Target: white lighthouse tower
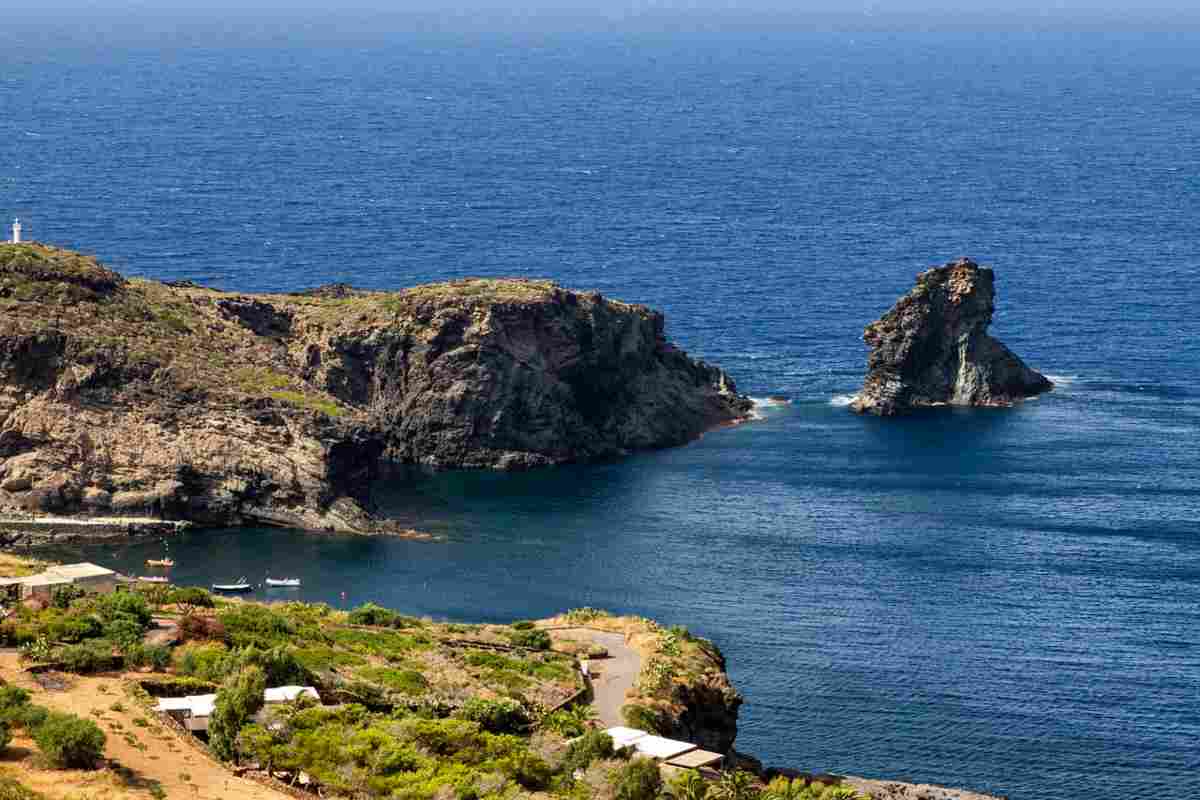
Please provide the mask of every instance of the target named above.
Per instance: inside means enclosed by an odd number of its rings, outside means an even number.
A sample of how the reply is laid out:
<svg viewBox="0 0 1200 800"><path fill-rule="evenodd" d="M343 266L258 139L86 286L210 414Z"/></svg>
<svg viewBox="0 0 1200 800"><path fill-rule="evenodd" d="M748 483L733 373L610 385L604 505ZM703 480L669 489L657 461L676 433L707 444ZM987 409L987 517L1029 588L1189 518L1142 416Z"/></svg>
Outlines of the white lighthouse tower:
<svg viewBox="0 0 1200 800"><path fill-rule="evenodd" d="M12 234L11 243L16 244L21 243L22 227L19 218L14 220L12 227Z"/></svg>

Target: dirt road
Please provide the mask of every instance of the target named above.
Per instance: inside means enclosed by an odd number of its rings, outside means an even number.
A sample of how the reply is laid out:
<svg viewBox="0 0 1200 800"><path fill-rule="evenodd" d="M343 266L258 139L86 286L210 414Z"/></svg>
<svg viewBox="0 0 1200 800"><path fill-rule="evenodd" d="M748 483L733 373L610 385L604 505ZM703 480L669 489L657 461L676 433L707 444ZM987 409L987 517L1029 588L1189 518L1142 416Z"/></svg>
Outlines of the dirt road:
<svg viewBox="0 0 1200 800"><path fill-rule="evenodd" d="M108 736L104 755L121 767L92 772L36 769L29 757L37 748L25 737L16 737L2 763L6 769L30 787L53 799L130 800L161 796L191 800L292 800L286 795L229 773L204 753L188 745L124 691L122 678L97 676L64 676L68 685L62 690L45 690L20 668L19 656L10 651L0 653L0 679L31 691L33 702L54 710L70 712L96 722Z"/></svg>

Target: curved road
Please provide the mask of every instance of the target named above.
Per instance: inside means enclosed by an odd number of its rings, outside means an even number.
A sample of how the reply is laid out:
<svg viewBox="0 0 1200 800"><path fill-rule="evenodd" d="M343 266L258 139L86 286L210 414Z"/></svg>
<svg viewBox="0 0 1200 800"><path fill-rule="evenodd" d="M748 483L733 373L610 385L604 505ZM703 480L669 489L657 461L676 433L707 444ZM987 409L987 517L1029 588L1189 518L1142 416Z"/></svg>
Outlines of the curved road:
<svg viewBox="0 0 1200 800"><path fill-rule="evenodd" d="M641 668L641 656L626 644L624 634L597 630L589 628L561 628L550 631L553 637L593 643L606 648L609 654L609 658L588 660L593 690L593 705L604 728L624 725L620 710L625 703L628 692L633 687Z"/></svg>

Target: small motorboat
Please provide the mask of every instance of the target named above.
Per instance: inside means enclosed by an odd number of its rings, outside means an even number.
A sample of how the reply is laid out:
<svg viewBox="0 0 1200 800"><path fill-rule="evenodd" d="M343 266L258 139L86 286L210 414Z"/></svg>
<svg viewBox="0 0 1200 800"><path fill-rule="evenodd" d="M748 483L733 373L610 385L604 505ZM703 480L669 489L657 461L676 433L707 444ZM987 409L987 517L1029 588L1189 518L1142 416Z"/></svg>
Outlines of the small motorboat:
<svg viewBox="0 0 1200 800"><path fill-rule="evenodd" d="M175 561L169 558L165 558L161 559L146 559L146 565L152 567L160 567L169 568L175 566Z"/></svg>
<svg viewBox="0 0 1200 800"><path fill-rule="evenodd" d="M164 584L168 582L168 578L164 576L139 576L137 581L147 583Z"/></svg>
<svg viewBox="0 0 1200 800"><path fill-rule="evenodd" d="M237 582L225 584L212 584L212 589L216 591L227 592L249 592L253 590L253 585L247 582L245 577L240 577Z"/></svg>
<svg viewBox="0 0 1200 800"><path fill-rule="evenodd" d="M267 577L264 582L267 587L285 587L296 588L301 586L301 578L282 578L278 579Z"/></svg>

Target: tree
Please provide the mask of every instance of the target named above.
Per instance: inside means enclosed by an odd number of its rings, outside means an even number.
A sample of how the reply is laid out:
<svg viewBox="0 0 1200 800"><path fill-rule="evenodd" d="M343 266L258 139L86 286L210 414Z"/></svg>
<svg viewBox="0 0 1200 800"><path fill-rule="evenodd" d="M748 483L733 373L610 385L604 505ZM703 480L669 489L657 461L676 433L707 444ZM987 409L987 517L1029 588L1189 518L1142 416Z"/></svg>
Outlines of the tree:
<svg viewBox="0 0 1200 800"><path fill-rule="evenodd" d="M631 760L616 772L615 791L616 800L655 800L662 787L662 780L660 770L656 762L650 758L638 757Z"/></svg>
<svg viewBox="0 0 1200 800"><path fill-rule="evenodd" d="M190 616L201 608L214 608L215 602L211 593L201 587L180 587L174 589L169 596L169 601L178 607L184 616Z"/></svg>
<svg viewBox="0 0 1200 800"><path fill-rule="evenodd" d="M266 680L261 668L252 665L246 667L230 678L218 692L214 704L214 709L209 721L209 743L214 753L224 761L236 760L237 755L236 740L241 729L263 705Z"/></svg>
<svg viewBox="0 0 1200 800"><path fill-rule="evenodd" d="M32 738L48 760L56 766L66 768L94 769L103 751L107 737L95 723L72 714L50 712L42 722L33 729Z"/></svg>
<svg viewBox="0 0 1200 800"><path fill-rule="evenodd" d="M563 765L564 771L569 774L577 770L586 769L593 761L614 757L614 743L610 735L602 731L592 730L570 744L564 759Z"/></svg>

